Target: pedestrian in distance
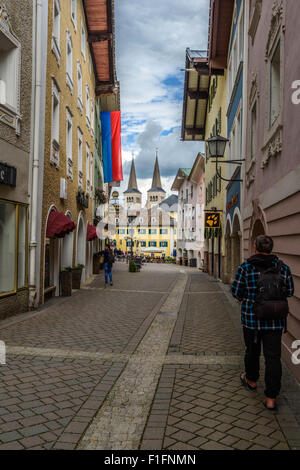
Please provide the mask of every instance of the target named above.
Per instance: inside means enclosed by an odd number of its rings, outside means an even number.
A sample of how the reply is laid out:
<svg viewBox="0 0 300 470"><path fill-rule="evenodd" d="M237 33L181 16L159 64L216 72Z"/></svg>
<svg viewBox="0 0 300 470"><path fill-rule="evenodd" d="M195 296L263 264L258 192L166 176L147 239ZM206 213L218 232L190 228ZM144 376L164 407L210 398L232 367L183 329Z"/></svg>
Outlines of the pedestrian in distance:
<svg viewBox="0 0 300 470"><path fill-rule="evenodd" d="M294 293L294 284L290 268L279 259L276 255L272 254L273 246L273 241L271 237L265 235L261 235L256 238L254 246L255 254L239 266L238 270L231 288L232 295L241 302L241 316L246 350L245 355L245 370L240 376L242 384L248 389L252 391L256 390L259 377L261 345L262 343L265 362L265 395L264 406L269 410L276 410L276 399L280 392L282 372L281 357L281 340L283 331L286 332L286 322L289 309L287 297L292 297Z"/></svg>
<svg viewBox="0 0 300 470"><path fill-rule="evenodd" d="M112 275L112 266L114 262L114 256L112 251L110 247L108 245L105 247L104 256L104 262L105 282L105 288L107 287L108 283L108 277L110 280L110 285L113 286Z"/></svg>

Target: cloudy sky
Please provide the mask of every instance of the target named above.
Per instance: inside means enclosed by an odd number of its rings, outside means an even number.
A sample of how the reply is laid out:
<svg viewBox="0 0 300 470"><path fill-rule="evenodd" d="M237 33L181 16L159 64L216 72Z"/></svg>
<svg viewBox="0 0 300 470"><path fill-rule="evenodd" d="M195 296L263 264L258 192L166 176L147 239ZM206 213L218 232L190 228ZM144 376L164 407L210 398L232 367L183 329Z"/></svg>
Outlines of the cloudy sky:
<svg viewBox="0 0 300 470"><path fill-rule="evenodd" d="M134 151L139 189L143 192L144 201L151 184L155 158L155 148L159 148L159 161L164 189L171 195L170 188L179 167L190 167L202 146L198 143L180 142L184 73L179 69L185 66L185 48L207 50L208 14L209 0L115 0L117 72L120 83L122 120L122 140L124 179L119 192L127 189L132 153Z"/></svg>

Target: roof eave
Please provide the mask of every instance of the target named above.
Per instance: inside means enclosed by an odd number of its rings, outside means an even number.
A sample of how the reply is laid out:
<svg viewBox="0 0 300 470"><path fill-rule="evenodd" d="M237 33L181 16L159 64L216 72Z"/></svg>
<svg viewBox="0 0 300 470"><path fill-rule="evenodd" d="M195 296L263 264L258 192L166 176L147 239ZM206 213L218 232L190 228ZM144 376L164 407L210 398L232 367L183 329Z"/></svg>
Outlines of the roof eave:
<svg viewBox="0 0 300 470"><path fill-rule="evenodd" d="M201 57L194 59L190 58L189 50L187 47L186 52L186 65L184 90L182 120L181 131L181 141L203 141L205 138L206 116L207 112L207 106L209 94L209 85L206 89L200 88L201 76L209 76L210 74L207 57ZM186 125L188 101L195 99L196 101L194 124L192 128ZM201 127L197 127L196 118L198 103L204 100L206 103L206 109L203 123L201 123ZM188 86L189 84L189 74L198 72L198 83L197 90L189 90ZM185 135L191 135L193 139L187 139ZM192 67L196 72L189 72Z"/></svg>
<svg viewBox="0 0 300 470"><path fill-rule="evenodd" d="M227 68L227 61L231 30L232 19L234 7L234 0L210 0L210 15L209 22L208 45L208 56L210 69L219 70L223 70Z"/></svg>

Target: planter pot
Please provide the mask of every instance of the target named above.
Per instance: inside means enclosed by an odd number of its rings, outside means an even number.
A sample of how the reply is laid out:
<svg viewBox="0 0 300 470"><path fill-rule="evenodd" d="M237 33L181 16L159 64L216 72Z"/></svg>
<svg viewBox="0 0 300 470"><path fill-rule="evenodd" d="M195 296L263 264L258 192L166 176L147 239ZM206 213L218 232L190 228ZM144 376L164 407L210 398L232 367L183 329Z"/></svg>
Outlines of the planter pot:
<svg viewBox="0 0 300 470"><path fill-rule="evenodd" d="M72 294L72 271L67 271L65 272L60 272L60 288L61 296L71 296Z"/></svg>
<svg viewBox="0 0 300 470"><path fill-rule="evenodd" d="M75 289L80 289L81 285L82 269L72 269L72 288Z"/></svg>
<svg viewBox="0 0 300 470"><path fill-rule="evenodd" d="M93 274L99 274L100 270L100 260L98 255L94 255L93 258Z"/></svg>
<svg viewBox="0 0 300 470"><path fill-rule="evenodd" d="M100 271L101 270L105 269L104 268L104 256L102 255L99 260Z"/></svg>

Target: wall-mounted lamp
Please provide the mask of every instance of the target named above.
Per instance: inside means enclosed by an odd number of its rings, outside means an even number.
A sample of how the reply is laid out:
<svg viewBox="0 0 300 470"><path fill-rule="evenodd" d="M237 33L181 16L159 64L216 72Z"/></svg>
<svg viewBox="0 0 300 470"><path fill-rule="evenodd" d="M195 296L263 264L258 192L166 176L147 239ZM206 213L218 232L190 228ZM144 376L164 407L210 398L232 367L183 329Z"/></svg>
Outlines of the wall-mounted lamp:
<svg viewBox="0 0 300 470"><path fill-rule="evenodd" d="M225 160L219 161L219 158L224 158L225 151L227 142L229 142L229 140L219 135L218 135L206 140L208 147L209 156L217 159L211 162L216 163L216 173L219 178L224 181L229 182L234 181L238 182L242 182L244 180L238 179L234 180L230 179L226 179L222 177L219 173L218 166L219 163L223 163L234 164L241 166L243 161L246 159Z"/></svg>

